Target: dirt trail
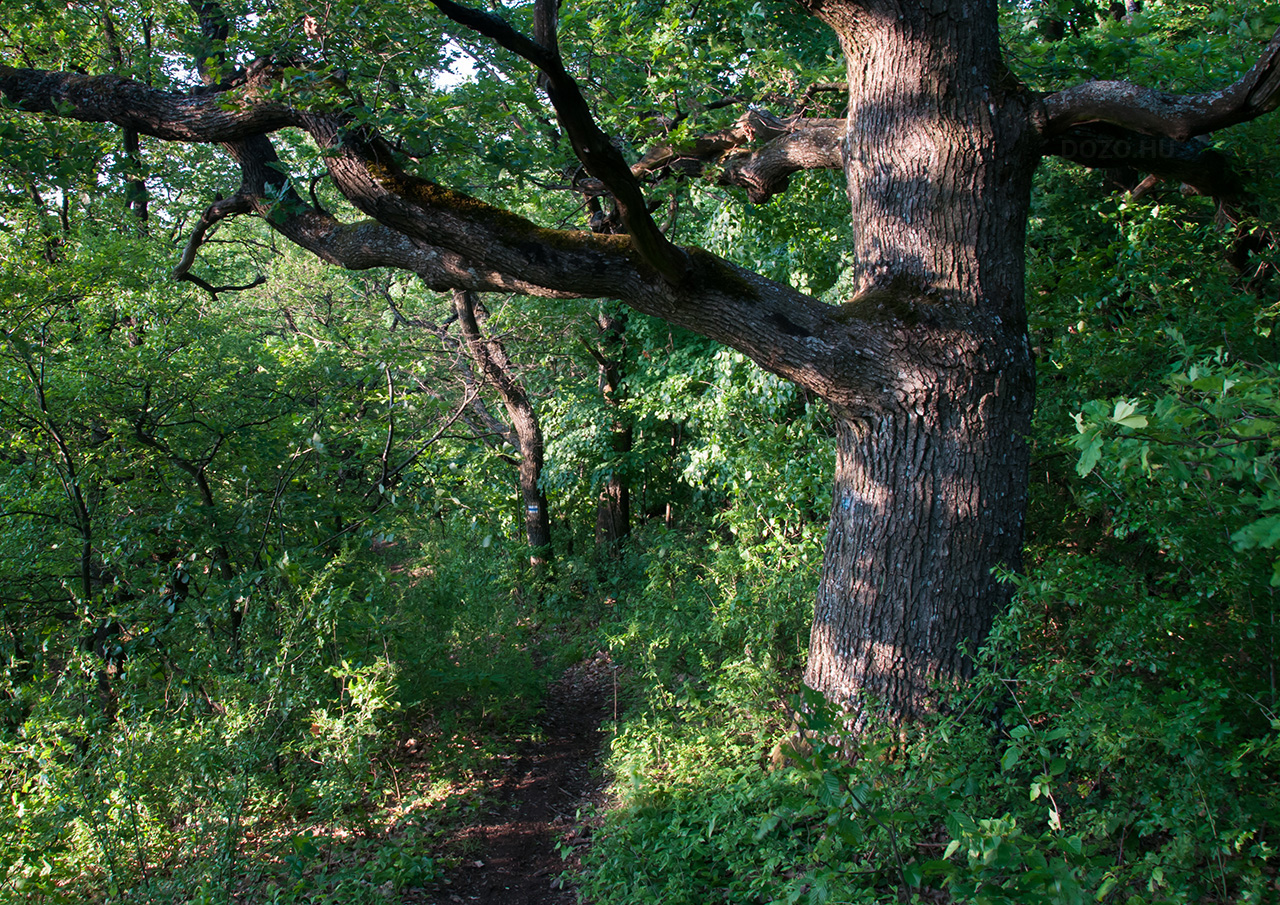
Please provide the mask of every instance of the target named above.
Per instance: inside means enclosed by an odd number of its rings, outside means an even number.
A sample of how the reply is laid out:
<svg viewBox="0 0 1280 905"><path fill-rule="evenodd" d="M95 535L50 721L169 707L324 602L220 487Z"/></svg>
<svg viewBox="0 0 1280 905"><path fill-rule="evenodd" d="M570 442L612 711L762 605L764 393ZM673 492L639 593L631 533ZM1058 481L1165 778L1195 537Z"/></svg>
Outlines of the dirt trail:
<svg viewBox="0 0 1280 905"><path fill-rule="evenodd" d="M607 713L612 713L612 665L604 653L570 667L549 689L542 723L546 741L528 744L514 757L496 790L497 804L455 838L453 846L465 851L464 860L437 894L437 901L473 905L575 905L577 898L571 889L558 888L558 879L568 865L555 847L571 827L577 807L599 795L601 783L594 772L602 744L600 725Z"/></svg>

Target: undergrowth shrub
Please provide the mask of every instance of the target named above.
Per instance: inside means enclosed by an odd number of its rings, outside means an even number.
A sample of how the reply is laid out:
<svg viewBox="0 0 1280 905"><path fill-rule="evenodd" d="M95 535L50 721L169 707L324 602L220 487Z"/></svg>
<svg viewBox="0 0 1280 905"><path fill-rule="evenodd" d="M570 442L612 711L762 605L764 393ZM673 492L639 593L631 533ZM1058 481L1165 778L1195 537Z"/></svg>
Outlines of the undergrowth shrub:
<svg viewBox="0 0 1280 905"><path fill-rule="evenodd" d="M452 524L449 531L439 538L424 538L420 554L430 573L419 577L417 625L405 628L404 662L409 665L401 679L406 700L446 721L491 727L522 726L533 717L541 703L546 674L537 630L545 621L556 622L560 617L545 610L543 581L525 573L528 551L519 540L502 539L481 523Z"/></svg>
<svg viewBox="0 0 1280 905"><path fill-rule="evenodd" d="M766 773L759 764L768 750L765 740L777 736L781 719L765 703L780 690L773 679L759 668L741 662L680 690L664 706L634 715L620 727L612 742L609 764L618 801L590 851L583 894L589 901L651 903L749 902L760 883L760 862L773 856L779 864L795 858L791 845L760 846L755 833L793 780L786 772Z"/></svg>
<svg viewBox="0 0 1280 905"><path fill-rule="evenodd" d="M776 770L767 756L769 740L786 736L786 725L707 702L634 718L615 738L610 762L619 799L590 856L587 894L599 903L723 902L926 902L943 893L958 902L1075 905L1087 902L1176 903L1192 901L1271 902L1276 894L1276 777L1280 722L1238 727L1228 718L1229 698L1209 682L1190 690L1157 692L1132 678L1100 682L1095 670L1050 669L1051 657L999 669L991 658L1029 616L1025 603L1006 619L987 657L987 667L951 716L941 717L905 742L848 737L837 714L815 695L796 702L805 742L783 745L789 762Z"/></svg>
<svg viewBox="0 0 1280 905"><path fill-rule="evenodd" d="M1086 405L1072 447L1080 458L1077 502L1096 526L1076 543L1035 548L1010 610L996 622L973 681L946 696L942 712L903 741L892 735L851 738L826 703L811 695L793 705L799 724L764 699L782 695L786 676L769 678L754 653L779 650L758 632L728 630L720 615L750 560L720 560L677 545L647 566L648 583L609 637L616 654L648 689L614 737L609 762L618 799L588 861L587 893L602 905L663 902L927 902L946 895L956 902L1073 905L1096 901L1146 905L1198 902L1267 903L1280 896L1277 826L1280 815L1280 723L1276 700L1273 568L1275 378L1269 370L1203 359L1172 374L1164 397ZM787 738L785 765L768 756L771 746ZM732 599L749 610L750 594Z"/></svg>
<svg viewBox="0 0 1280 905"><path fill-rule="evenodd" d="M257 826L285 815L324 820L358 819L371 797L371 762L383 745L384 734L398 713L396 647L381 626L397 607L373 562L347 552L312 570L285 567L262 586L247 609L234 656L219 648L227 639L178 619L130 629L137 634L122 668L109 673L97 653L76 647L64 658L50 657L20 690L26 713L22 723L0 736L0 762L10 799L0 811L4 894L18 901L185 901L202 888L225 900L254 870L244 843Z"/></svg>

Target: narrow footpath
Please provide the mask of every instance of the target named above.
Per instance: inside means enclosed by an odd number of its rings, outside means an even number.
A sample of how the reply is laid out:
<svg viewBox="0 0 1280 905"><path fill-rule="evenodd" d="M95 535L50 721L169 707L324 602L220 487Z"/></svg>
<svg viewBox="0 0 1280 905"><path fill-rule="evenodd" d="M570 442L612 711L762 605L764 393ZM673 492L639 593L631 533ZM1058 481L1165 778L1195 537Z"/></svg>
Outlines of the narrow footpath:
<svg viewBox="0 0 1280 905"><path fill-rule="evenodd" d="M526 745L511 762L495 791L496 804L478 817L477 822L460 833L451 845L468 853L437 894L437 902L471 905L576 905L574 890L560 884L560 877L570 865L556 848L575 831L575 812L585 804L599 800L602 784L597 768L602 746L601 721L613 711L613 668L606 654L602 653L572 666L549 688L542 724L546 740Z"/></svg>

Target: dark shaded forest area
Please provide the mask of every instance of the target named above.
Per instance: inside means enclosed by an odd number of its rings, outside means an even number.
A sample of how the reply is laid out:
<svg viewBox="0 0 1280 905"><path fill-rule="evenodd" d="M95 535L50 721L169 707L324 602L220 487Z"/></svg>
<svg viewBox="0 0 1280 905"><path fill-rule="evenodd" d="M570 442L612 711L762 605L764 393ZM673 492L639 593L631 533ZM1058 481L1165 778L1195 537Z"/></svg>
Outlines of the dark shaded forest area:
<svg viewBox="0 0 1280 905"><path fill-rule="evenodd" d="M0 901L31 903L835 903L1270 903L1280 898L1280 728L1275 594L1280 584L1280 254L1280 7L1235 0L1028 0L492 3L149 0L132 3L0 3ZM528 887L497 894L499 864Z"/></svg>

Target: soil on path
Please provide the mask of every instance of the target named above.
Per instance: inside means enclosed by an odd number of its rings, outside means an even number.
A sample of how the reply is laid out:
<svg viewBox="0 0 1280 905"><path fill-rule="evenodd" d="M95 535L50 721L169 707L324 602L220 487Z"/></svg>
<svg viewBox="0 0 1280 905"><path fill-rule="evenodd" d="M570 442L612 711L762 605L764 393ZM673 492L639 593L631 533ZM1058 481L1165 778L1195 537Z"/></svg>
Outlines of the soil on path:
<svg viewBox="0 0 1280 905"><path fill-rule="evenodd" d="M496 804L455 837L450 847L464 851L463 860L437 895L437 901L473 905L574 905L578 901L572 889L561 886L559 879L568 866L556 846L574 827L575 812L585 803L598 800L602 786L595 769L602 744L600 724L612 705L613 666L605 653L571 666L549 689L542 724L545 740L525 745L513 759L495 791Z"/></svg>

